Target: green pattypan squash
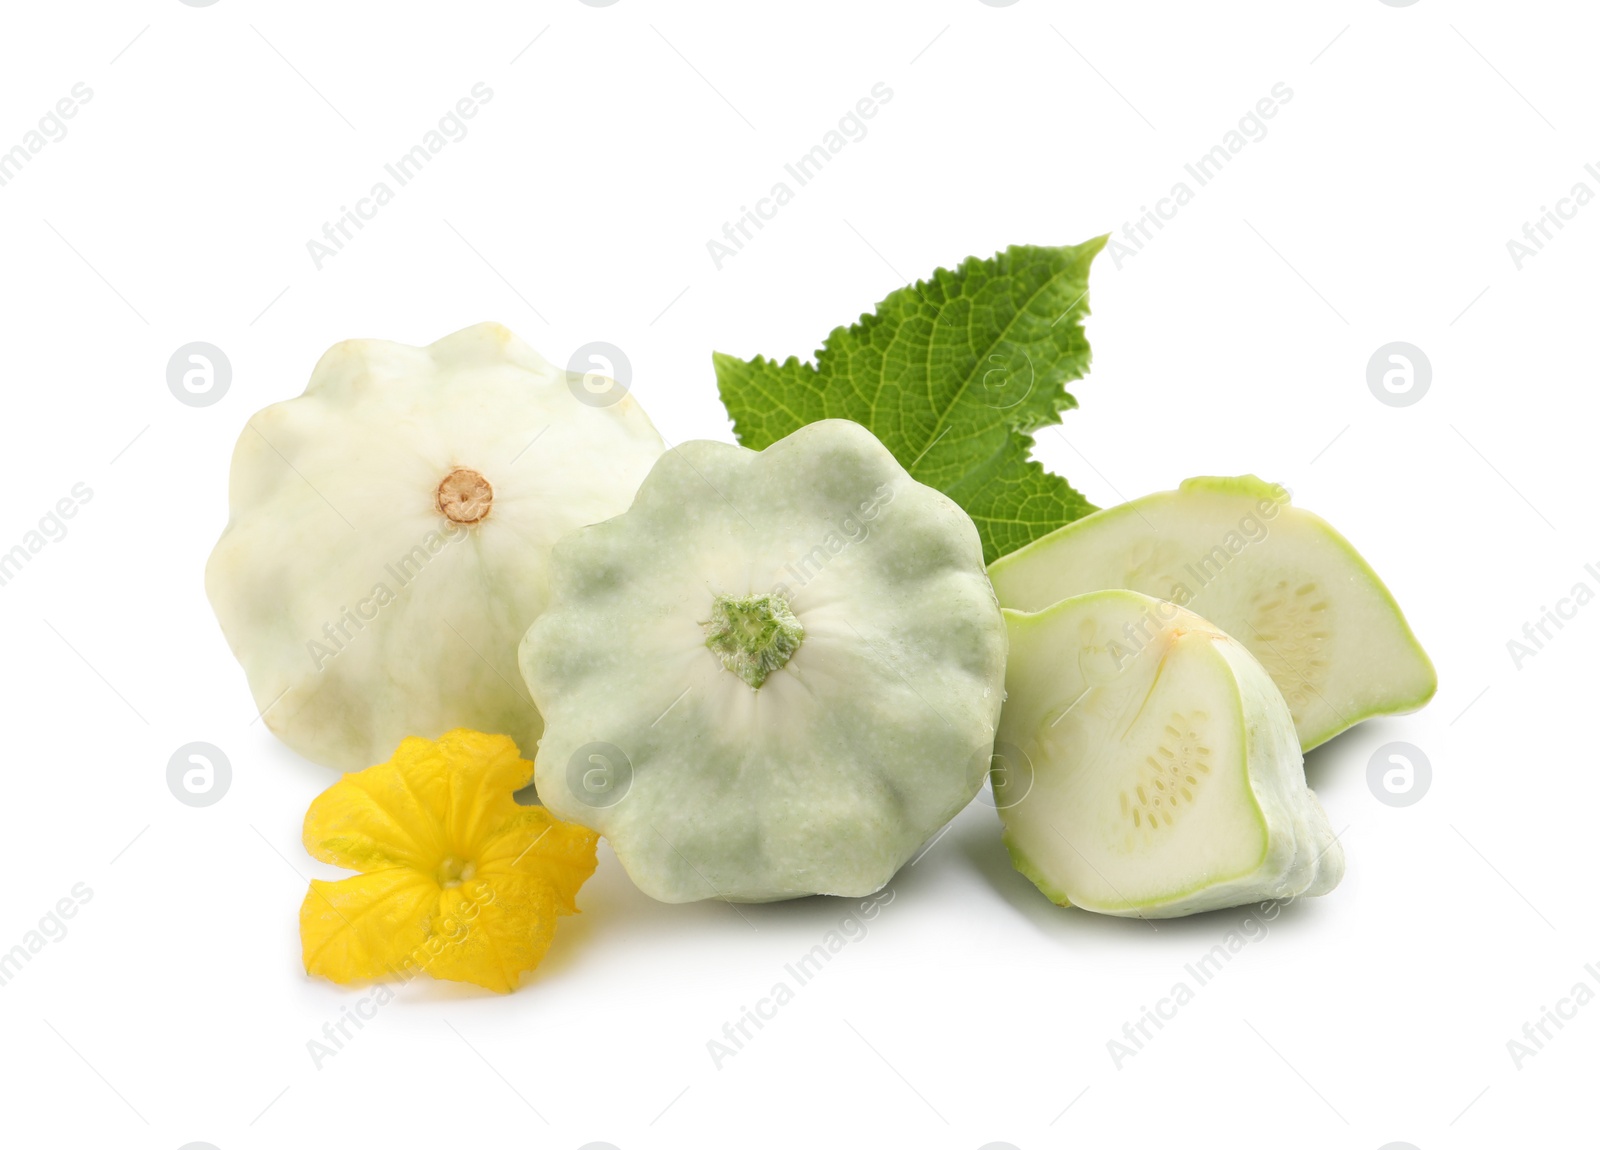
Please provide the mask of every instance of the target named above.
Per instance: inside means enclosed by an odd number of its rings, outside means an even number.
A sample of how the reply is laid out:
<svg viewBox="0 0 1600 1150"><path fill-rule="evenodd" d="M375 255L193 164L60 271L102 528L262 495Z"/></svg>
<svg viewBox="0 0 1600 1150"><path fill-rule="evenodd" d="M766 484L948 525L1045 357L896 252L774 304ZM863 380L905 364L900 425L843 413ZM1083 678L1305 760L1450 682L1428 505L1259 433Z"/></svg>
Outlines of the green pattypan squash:
<svg viewBox="0 0 1600 1150"><path fill-rule="evenodd" d="M1170 602L1115 588L1067 598L1035 614L1005 610L1010 639L1007 687L993 774L994 796L1013 864L1055 902L1108 914L1156 919L1328 892L1339 883L1344 867L1343 850L1318 799L1308 787L1292 712L1267 671L1242 643L1201 617Z"/></svg>
<svg viewBox="0 0 1600 1150"><path fill-rule="evenodd" d="M516 642L549 600L549 551L559 536L623 511L663 445L632 396L552 366L505 328L485 322L421 348L375 340L344 341L324 353L303 396L258 411L237 441L230 479L230 520L206 567L207 594L268 727L307 758L348 772L386 761L406 736L436 737L457 727L508 735L531 750L543 726L516 669Z"/></svg>
<svg viewBox="0 0 1600 1150"><path fill-rule="evenodd" d="M688 442L661 456L626 514L578 531L557 545L552 563L555 598L529 629L521 648L521 669L547 725L535 760L538 793L555 815L603 832L635 883L658 900L768 901L816 893L861 896L875 891L978 792L988 767L1003 693L1006 629L984 569L978 531L951 499L913 480L875 436L853 421L825 420L805 426L760 452L713 442Z"/></svg>

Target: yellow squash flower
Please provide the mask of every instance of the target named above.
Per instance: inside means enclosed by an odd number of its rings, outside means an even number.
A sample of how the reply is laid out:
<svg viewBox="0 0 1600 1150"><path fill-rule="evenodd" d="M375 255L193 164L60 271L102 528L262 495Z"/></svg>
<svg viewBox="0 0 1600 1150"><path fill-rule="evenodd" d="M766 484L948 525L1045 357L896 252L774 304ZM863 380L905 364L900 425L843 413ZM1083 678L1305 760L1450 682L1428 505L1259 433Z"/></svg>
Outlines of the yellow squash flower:
<svg viewBox="0 0 1600 1150"><path fill-rule="evenodd" d="M596 833L553 818L544 807L518 805L511 794L531 781L534 770L509 737L457 729L436 740L405 738L389 762L345 775L311 804L302 835L307 852L321 860L363 873L335 882L313 880L299 915L305 970L341 983L426 972L436 978L470 982L504 994L515 988L522 973L535 967L551 944L557 915L577 913L575 893L596 868Z"/></svg>

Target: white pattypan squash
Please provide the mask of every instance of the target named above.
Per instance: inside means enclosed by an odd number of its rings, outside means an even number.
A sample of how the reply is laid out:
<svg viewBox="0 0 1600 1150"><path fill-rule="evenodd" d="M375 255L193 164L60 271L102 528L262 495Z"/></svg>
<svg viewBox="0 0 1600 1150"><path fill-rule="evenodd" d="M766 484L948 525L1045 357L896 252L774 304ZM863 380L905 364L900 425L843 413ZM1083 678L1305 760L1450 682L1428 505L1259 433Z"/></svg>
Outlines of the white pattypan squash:
<svg viewBox="0 0 1600 1150"><path fill-rule="evenodd" d="M913 480L871 432L847 420L826 420L806 426L760 452L713 442L688 442L662 455L626 513L571 535L554 550L554 602L532 625L521 647L521 668L547 726L535 760L540 797L557 816L603 832L635 883L656 899L766 901L819 893L860 896L880 889L915 850L974 797L989 765L1003 690L1007 630L984 570L978 533L968 516L942 494Z"/></svg>
<svg viewBox="0 0 1600 1150"><path fill-rule="evenodd" d="M323 355L303 396L258 411L237 441L230 479L230 520L206 567L207 594L268 726L306 758L347 771L384 762L405 736L436 737L458 726L508 735L531 751L543 726L517 672L516 642L548 602L550 547L570 530L622 512L663 447L658 434L630 395L601 406L588 379L554 368L504 327L485 322L421 348L373 339L342 342Z"/></svg>

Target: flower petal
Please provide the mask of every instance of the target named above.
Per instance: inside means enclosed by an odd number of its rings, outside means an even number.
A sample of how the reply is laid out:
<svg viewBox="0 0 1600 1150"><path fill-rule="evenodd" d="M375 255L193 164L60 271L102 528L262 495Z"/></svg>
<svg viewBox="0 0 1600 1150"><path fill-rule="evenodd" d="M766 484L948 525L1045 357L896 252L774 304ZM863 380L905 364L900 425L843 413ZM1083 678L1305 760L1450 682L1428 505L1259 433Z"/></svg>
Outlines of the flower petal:
<svg viewBox="0 0 1600 1150"><path fill-rule="evenodd" d="M431 740L413 737L404 739L389 762L347 774L313 801L305 816L303 842L312 857L354 870L369 871L399 866L430 873L449 850L442 819L449 800L447 778L453 773L445 753Z"/></svg>
<svg viewBox="0 0 1600 1150"><path fill-rule="evenodd" d="M429 937L428 925L438 906L440 892L438 886L419 873L399 867L329 882L314 880L301 908L300 919L303 959L307 972L345 983L416 971L417 955Z"/></svg>
<svg viewBox="0 0 1600 1150"><path fill-rule="evenodd" d="M550 946L558 915L577 913L576 892L595 870L598 835L586 828L557 820L544 807L516 807L500 826L483 838L475 853L477 863L475 879L444 893L440 922L434 932L452 943L435 954L427 968L434 977L470 982L504 993L515 988L522 973L535 968Z"/></svg>
<svg viewBox="0 0 1600 1150"><path fill-rule="evenodd" d="M491 735L465 729L455 729L441 736L435 745L443 761L445 773L440 781L445 788L444 825L453 850L464 855L473 853L478 843L519 808L511 794L533 781L533 764L522 758L514 741L505 735Z"/></svg>
<svg viewBox="0 0 1600 1150"><path fill-rule="evenodd" d="M575 900L577 891L596 869L598 835L585 827L556 820L544 807L520 807L485 838L476 853L477 873L486 880L506 876L532 879L550 886L559 914L577 913Z"/></svg>
<svg viewBox="0 0 1600 1150"><path fill-rule="evenodd" d="M534 877L518 875L509 880L504 876L486 879L444 893L446 909L437 935L449 942L432 955L426 969L436 978L470 982L504 994L516 988L522 972L533 969L547 952L553 938L559 909L553 886Z"/></svg>

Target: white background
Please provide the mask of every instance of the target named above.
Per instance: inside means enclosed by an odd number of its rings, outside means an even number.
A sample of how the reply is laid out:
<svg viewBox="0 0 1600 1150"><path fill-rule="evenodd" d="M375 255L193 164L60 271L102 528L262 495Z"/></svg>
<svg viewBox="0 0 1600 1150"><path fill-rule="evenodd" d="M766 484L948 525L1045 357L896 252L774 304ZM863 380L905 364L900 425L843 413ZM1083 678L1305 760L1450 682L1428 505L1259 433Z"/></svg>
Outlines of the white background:
<svg viewBox="0 0 1600 1150"><path fill-rule="evenodd" d="M78 482L94 497L0 594L6 735L0 951L18 942L78 882L94 896L0 994L2 1139L26 1145L241 1148L298 1145L773 1146L1194 1145L1439 1148L1574 1143L1591 1120L1600 1005L1588 1005L1518 1070L1505 1045L1600 962L1594 903L1594 605L1518 670L1505 645L1600 560L1592 518L1596 207L1586 208L1518 271L1505 245L1598 162L1594 12L1576 3L1065 4L901 3L290 3L129 1L8 7L0 33L0 146L10 147L80 80L94 96L0 194L5 403L0 548L8 548ZM1093 270L1092 372L1062 430L1043 433L1037 455L1103 506L1202 474L1260 473L1342 528L1387 580L1441 670L1438 699L1421 714L1368 723L1311 755L1307 770L1347 848L1349 876L1330 897L1292 907L1119 1070L1105 1046L1244 917L1225 911L1152 927L1055 908L1007 865L992 810L976 802L894 887L895 901L739 1054L717 1070L705 1045L855 905L826 899L753 908L656 905L633 889L608 850L544 966L513 996L414 983L318 1070L306 1044L365 994L305 978L295 920L312 864L297 841L303 809L333 775L287 752L262 726L202 593L202 567L226 517L226 460L250 412L299 392L324 348L354 335L423 343L485 318L505 322L556 363L597 338L626 349L636 394L668 440L731 437L711 373L710 352L801 354L894 288L971 254L1121 231L1281 80L1293 100L1140 254ZM895 95L860 138L721 271L704 245L881 80ZM304 245L481 80L495 97L427 170L319 272ZM166 388L167 358L193 339L218 344L233 363L232 389L213 407L184 407ZM1434 764L1432 789L1411 808L1383 806L1366 785L1368 757L1391 739L1415 743ZM235 776L222 802L191 810L166 789L167 757L194 739L225 749ZM1393 339L1423 348L1435 378L1417 405L1387 407L1367 389L1367 359Z"/></svg>

